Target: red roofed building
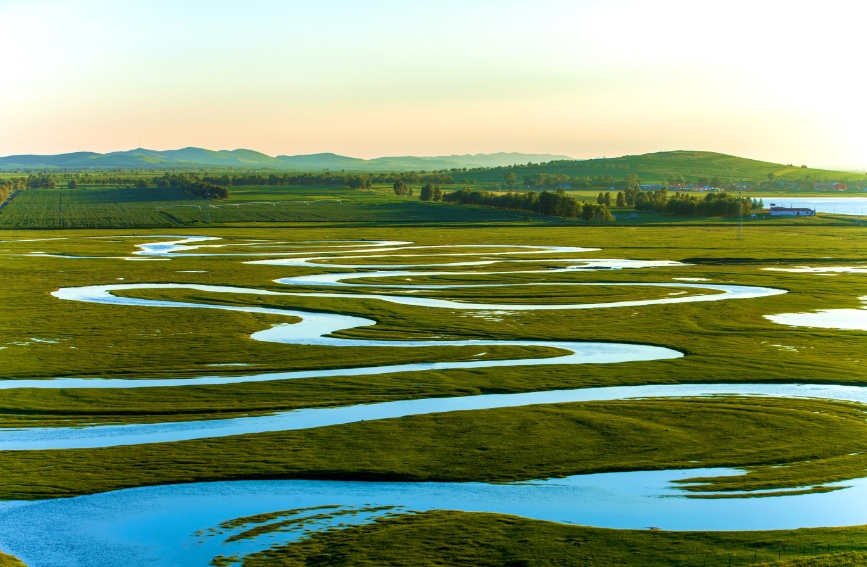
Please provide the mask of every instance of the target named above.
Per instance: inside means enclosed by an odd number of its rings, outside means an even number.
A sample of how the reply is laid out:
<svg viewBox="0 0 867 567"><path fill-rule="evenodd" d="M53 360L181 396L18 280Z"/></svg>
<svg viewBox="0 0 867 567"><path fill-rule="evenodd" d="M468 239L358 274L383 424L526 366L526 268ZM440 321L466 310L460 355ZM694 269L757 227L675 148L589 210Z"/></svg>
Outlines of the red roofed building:
<svg viewBox="0 0 867 567"><path fill-rule="evenodd" d="M829 182L825 183L814 183L814 189L818 191L846 191L847 187L844 183L838 182Z"/></svg>

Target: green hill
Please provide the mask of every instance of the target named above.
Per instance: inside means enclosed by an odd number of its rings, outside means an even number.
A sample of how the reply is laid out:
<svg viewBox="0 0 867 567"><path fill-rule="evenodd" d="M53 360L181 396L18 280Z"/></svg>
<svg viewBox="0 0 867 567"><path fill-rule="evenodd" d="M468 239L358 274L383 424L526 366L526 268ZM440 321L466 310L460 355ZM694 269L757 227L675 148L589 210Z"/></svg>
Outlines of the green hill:
<svg viewBox="0 0 867 567"><path fill-rule="evenodd" d="M336 170L378 172L437 170L470 167L486 167L510 165L532 161L550 161L570 158L558 155L505 153L427 157L409 156L384 157L369 159L352 158L331 153L272 157L256 151L244 149L217 151L193 147L174 150L160 151L141 148L107 153L82 152L54 155L14 155L0 158L0 169L114 169L118 168L137 169L196 169L233 168L267 170L303 171Z"/></svg>
<svg viewBox="0 0 867 567"><path fill-rule="evenodd" d="M273 157L247 149L213 151L200 148L189 147L177 150L159 151L140 148L133 150L103 154L84 152L49 156L27 155L0 157L0 169L68 169L72 170L125 168L162 170L181 169L226 169L300 171L390 172L453 170L467 168L467 172L451 173L458 184L463 179L475 179L480 182L501 182L508 171L515 172L519 184L524 176L541 173L583 177L609 176L619 181L629 174L637 174L643 183L665 183L669 174L678 174L688 182L695 182L704 177L711 179L718 177L723 183L767 181L770 173L779 181L818 181L867 182L866 174L849 171L838 171L790 166L712 152L696 151L673 151L586 160L575 160L558 155L506 153L425 157L421 156L402 156L361 159L329 153Z"/></svg>
<svg viewBox="0 0 867 567"><path fill-rule="evenodd" d="M664 183L669 174L680 174L688 181L696 181L701 177L718 177L725 182L767 181L769 173L773 173L776 180L793 181L806 179L814 181L839 181L848 182L867 179L865 174L808 168L803 168L798 165L789 166L712 152L694 151L668 151L648 154L586 160L566 160L508 168L496 168L492 170L474 171L468 175L480 181L501 181L507 171L515 172L520 183L522 176L540 173L568 175L572 177L583 177L612 176L615 180L622 179L630 173L635 174L645 183Z"/></svg>

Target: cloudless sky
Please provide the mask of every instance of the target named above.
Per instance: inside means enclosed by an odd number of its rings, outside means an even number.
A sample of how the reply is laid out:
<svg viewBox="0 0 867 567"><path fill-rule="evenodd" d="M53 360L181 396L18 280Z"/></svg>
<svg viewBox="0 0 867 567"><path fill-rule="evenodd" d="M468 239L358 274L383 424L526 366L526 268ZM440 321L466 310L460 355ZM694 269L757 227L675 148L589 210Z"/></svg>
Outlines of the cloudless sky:
<svg viewBox="0 0 867 567"><path fill-rule="evenodd" d="M0 0L0 155L88 150L102 152L135 148L170 149L192 146L220 149L251 148L271 155L328 152L367 158L388 155L434 155L508 151L556 153L583 158L676 149L702 149L795 164L864 166L867 162L867 33L867 3L862 0L782 1L756 0L596 0L276 1L101 1Z"/></svg>

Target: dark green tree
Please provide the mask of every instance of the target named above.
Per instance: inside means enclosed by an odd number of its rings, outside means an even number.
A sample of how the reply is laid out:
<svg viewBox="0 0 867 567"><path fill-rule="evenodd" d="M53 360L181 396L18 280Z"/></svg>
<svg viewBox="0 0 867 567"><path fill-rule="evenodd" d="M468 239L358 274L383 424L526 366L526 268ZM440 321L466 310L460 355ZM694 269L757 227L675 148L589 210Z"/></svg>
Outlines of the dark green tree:
<svg viewBox="0 0 867 567"><path fill-rule="evenodd" d="M397 180L393 185L393 189L395 194L399 196L403 196L408 194L410 190L408 185L402 180Z"/></svg>
<svg viewBox="0 0 867 567"><path fill-rule="evenodd" d="M421 188L420 195L420 201L429 201L433 200L434 187L430 182Z"/></svg>
<svg viewBox="0 0 867 567"><path fill-rule="evenodd" d="M514 189L516 181L516 173L509 171L504 177L504 183L507 189Z"/></svg>

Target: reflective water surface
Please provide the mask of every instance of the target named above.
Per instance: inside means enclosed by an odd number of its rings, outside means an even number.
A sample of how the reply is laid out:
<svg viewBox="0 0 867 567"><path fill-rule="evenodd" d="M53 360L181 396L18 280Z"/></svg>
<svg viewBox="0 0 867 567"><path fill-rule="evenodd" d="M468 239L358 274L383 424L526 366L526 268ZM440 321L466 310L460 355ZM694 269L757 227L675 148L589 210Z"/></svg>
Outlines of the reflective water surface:
<svg viewBox="0 0 867 567"><path fill-rule="evenodd" d="M396 512L441 509L512 514L534 519L615 528L645 529L651 526L669 530L762 530L867 524L867 479L842 483L850 488L824 493L767 498L735 499L698 499L682 497L670 482L700 476L720 476L738 473L728 469L695 469L687 471L658 471L597 474L515 484L453 483L398 483L318 481L238 481L139 488L62 500L0 504L0 547L19 556L33 567L206 566L213 557L248 553L300 537L301 531L225 544L231 530L207 536L209 529L241 516L326 505L340 505L340 509L376 506L397 506ZM385 512L340 517L336 520L345 524L362 523ZM328 522L306 525L312 530L327 528Z"/></svg>

